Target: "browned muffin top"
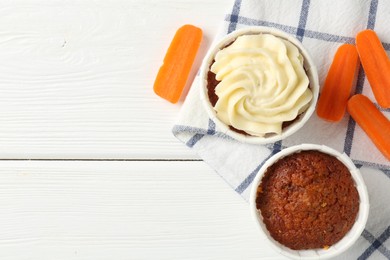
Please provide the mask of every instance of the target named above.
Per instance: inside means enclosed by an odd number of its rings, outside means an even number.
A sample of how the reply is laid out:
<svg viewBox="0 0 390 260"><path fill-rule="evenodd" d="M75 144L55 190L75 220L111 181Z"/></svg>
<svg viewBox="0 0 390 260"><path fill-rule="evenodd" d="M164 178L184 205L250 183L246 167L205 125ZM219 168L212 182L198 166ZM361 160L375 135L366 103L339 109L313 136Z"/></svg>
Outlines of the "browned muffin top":
<svg viewBox="0 0 390 260"><path fill-rule="evenodd" d="M288 247L295 250L322 248L326 248L338 242L353 227L359 208L359 196L348 168L335 157L318 151L302 151L282 158L267 169L257 190L256 206L260 211L267 229L275 240Z"/></svg>

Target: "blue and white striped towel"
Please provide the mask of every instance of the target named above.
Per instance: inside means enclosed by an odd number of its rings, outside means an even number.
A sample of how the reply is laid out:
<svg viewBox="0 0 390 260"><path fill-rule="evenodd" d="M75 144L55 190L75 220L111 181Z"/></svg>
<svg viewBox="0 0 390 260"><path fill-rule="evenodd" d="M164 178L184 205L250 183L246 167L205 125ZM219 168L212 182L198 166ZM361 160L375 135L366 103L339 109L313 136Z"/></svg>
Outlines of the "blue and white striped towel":
<svg viewBox="0 0 390 260"><path fill-rule="evenodd" d="M195 150L203 160L207 163L237 192L245 199L248 199L251 183L257 172L265 160L285 147L303 143L325 144L339 151L347 153L360 169L369 191L371 208L366 229L354 247L340 257L344 259L390 259L390 197L390 162L380 153L361 129L346 113L340 123L329 123L319 119L314 114L305 127L281 142L265 146L245 144L226 138L209 118L200 101L198 78L196 78L184 103L178 120L173 129L173 134L190 148ZM368 28L376 30L386 50L390 50L390 1L370 0L291 0L287 1L277 0L235 0L231 13L226 15L220 35L226 34L243 27L256 25L274 27L296 36L311 54L317 66L321 85L323 83L337 47L343 43L354 43L354 36L361 30ZM373 101L375 100L362 68L360 68L356 84L355 93L363 93ZM390 119L390 110L382 110Z"/></svg>

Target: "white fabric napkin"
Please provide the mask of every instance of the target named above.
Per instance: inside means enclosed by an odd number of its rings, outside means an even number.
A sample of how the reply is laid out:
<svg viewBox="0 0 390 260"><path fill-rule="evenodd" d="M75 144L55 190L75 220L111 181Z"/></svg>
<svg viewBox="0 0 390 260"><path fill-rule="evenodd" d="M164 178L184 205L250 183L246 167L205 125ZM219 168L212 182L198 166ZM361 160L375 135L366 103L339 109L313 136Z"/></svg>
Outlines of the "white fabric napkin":
<svg viewBox="0 0 390 260"><path fill-rule="evenodd" d="M361 170L369 191L371 207L369 221L361 237L351 250L343 255L344 259L365 259L369 257L373 259L390 259L390 206L387 202L390 198L390 162L381 154L362 130L346 113L341 122L331 123L321 120L314 114L302 129L283 141L264 146L244 144L226 137L208 116L200 99L199 78L196 78L184 103L177 122L173 128L173 134L190 148L195 150L203 160L211 166L232 188L247 200L252 180L266 159L286 147L303 143L324 144L348 155ZM257 25L278 28L297 37L301 41L313 58L319 72L320 86L324 81L336 49L343 43L354 43L354 38L359 31L369 28L375 30L382 41L386 50L390 50L390 1L368 0L288 0L235 0L233 7L225 17L219 37L240 28ZM376 102L362 68L360 68L354 93L362 93ZM390 119L390 110L381 109L383 113Z"/></svg>

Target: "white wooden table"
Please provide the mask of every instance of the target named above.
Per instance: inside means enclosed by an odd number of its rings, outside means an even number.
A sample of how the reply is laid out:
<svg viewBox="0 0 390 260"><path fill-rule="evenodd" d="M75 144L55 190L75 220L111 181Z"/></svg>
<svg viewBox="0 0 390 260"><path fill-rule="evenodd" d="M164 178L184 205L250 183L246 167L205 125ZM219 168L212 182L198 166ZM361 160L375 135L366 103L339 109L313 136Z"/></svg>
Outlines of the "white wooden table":
<svg viewBox="0 0 390 260"><path fill-rule="evenodd" d="M152 90L153 81L171 39L177 28L188 22L203 28L205 38L198 57L203 57L231 2L224 0L211 1L201 0L68 0L2 0L0 7L0 229L0 259L261 259L281 259L259 237L251 221L247 203L193 153L172 136L171 128L182 104L173 105L155 96Z"/></svg>

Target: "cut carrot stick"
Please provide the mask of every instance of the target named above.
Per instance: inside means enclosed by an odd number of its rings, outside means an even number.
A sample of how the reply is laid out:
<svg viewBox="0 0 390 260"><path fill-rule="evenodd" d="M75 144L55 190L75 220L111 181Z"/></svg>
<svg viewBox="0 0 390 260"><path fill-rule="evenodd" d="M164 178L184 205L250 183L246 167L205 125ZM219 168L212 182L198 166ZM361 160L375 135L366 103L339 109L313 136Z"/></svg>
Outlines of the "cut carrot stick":
<svg viewBox="0 0 390 260"><path fill-rule="evenodd" d="M347 106L348 111L352 117L357 123L365 132L369 136L372 141L388 160L390 160L390 120L386 118L368 98L363 95L359 94L355 95L349 99Z"/></svg>
<svg viewBox="0 0 390 260"><path fill-rule="evenodd" d="M358 33L356 37L356 42L357 50L359 54L361 62L368 80L370 84L376 100L380 106L386 108L390 108L390 61L377 35L374 31L370 30L365 30Z"/></svg>
<svg viewBox="0 0 390 260"><path fill-rule="evenodd" d="M317 114L319 117L329 121L335 122L340 121L343 116L344 116L347 104L351 91L355 76L355 73L359 63L358 54L354 45L348 44L343 44L337 50L330 68L328 72L326 80L321 92L317 107Z"/></svg>
<svg viewBox="0 0 390 260"><path fill-rule="evenodd" d="M154 83L154 92L161 97L175 104L179 99L185 86L202 39L202 31L201 29L191 25L185 25L178 29L172 41L164 59L164 63L160 68Z"/></svg>

